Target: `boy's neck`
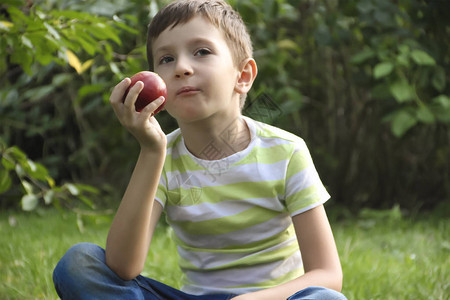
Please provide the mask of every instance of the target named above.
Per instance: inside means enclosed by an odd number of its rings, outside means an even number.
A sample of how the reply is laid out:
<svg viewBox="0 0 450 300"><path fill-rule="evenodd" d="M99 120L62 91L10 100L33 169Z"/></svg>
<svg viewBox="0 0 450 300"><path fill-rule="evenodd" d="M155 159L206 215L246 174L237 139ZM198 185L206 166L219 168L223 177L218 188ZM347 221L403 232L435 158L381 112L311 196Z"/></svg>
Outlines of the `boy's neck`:
<svg viewBox="0 0 450 300"><path fill-rule="evenodd" d="M186 147L193 155L201 159L208 160L218 160L229 156L246 148L250 142L251 137L249 129L244 119L239 115L227 123L215 124L196 123L180 125Z"/></svg>

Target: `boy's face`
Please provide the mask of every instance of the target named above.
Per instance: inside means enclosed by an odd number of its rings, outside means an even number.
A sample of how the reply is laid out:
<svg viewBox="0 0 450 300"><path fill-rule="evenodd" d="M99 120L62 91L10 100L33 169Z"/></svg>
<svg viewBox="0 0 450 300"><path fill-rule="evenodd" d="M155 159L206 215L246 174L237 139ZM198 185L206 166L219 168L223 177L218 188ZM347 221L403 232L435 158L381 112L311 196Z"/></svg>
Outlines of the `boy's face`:
<svg viewBox="0 0 450 300"><path fill-rule="evenodd" d="M203 120L214 116L229 117L239 111L239 95L235 90L239 75L239 71L233 61L232 55L222 33L206 19L200 16L193 18L185 24L180 24L173 28L169 28L162 32L154 41L152 45L154 64L154 70L165 80L168 90L168 95L165 107L170 114L180 122L189 122Z"/></svg>

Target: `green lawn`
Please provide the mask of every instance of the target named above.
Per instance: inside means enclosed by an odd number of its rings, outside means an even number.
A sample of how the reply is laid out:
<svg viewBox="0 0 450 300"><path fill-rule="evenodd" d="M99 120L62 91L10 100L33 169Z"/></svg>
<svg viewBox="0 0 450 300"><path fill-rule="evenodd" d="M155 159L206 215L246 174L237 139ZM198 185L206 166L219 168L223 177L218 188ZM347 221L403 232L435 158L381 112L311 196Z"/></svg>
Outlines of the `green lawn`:
<svg viewBox="0 0 450 300"><path fill-rule="evenodd" d="M450 220L429 216L412 220L386 214L372 213L358 219L332 222L344 272L344 292L349 299L450 299ZM75 215L68 213L62 215L52 209L38 213L28 213L8 211L0 213L0 299L57 299L52 283L52 269L63 254L72 244L80 242L91 242L104 246L110 221L86 224L83 234L77 229ZM176 265L175 247L171 240L168 228L164 226L159 226L152 245L153 251L149 256L144 274L174 286L178 286L180 272Z"/></svg>

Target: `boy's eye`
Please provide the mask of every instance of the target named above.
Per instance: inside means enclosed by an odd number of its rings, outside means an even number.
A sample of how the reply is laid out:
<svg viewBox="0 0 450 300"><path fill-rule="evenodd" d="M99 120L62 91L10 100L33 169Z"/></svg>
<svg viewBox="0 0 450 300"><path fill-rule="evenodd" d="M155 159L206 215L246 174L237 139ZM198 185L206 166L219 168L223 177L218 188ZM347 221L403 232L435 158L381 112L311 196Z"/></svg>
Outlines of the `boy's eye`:
<svg viewBox="0 0 450 300"><path fill-rule="evenodd" d="M169 56L165 56L163 57L159 60L159 64L165 64L170 62L173 61L173 58Z"/></svg>
<svg viewBox="0 0 450 300"><path fill-rule="evenodd" d="M195 52L195 56L203 56L211 54L211 51L210 50L205 48L202 48L200 49Z"/></svg>

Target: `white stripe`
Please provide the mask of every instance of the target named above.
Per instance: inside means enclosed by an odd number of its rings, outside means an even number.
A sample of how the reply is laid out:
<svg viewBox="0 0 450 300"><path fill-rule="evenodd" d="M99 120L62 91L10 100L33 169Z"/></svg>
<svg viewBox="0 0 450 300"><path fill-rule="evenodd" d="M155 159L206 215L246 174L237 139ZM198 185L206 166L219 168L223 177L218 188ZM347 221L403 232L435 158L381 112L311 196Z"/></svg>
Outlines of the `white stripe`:
<svg viewBox="0 0 450 300"><path fill-rule="evenodd" d="M317 185L321 183L319 176L313 165L310 166L295 174L286 180L286 191L290 191L286 194L286 198L287 198L296 193L304 189L317 184Z"/></svg>
<svg viewBox="0 0 450 300"><path fill-rule="evenodd" d="M234 246L243 245L262 240L272 237L281 232L285 231L292 223L291 217L286 212L272 219L250 227L244 228L240 230L218 235L203 235L189 234L185 232L182 226L179 226L175 223L171 224L177 237L189 245L196 248L217 249Z"/></svg>
<svg viewBox="0 0 450 300"><path fill-rule="evenodd" d="M196 267L200 269L207 270L217 268L235 262L239 263L238 260L246 258L250 258L253 256L259 256L269 252L275 251L282 248L287 247L293 243L297 243L297 239L294 237L283 242L254 253L245 252L243 253L230 253L218 252L196 251L190 251L185 249L181 247L177 247L179 253L182 258L188 261Z"/></svg>
<svg viewBox="0 0 450 300"><path fill-rule="evenodd" d="M298 251L292 255L281 261L277 261L266 264L247 267L242 267L217 271L200 272L188 270L185 274L186 274L188 281L200 286L207 287L214 285L215 288L231 288L235 286L249 285L275 279L302 267L302 262L300 252ZM190 286L188 285L182 288L188 291L190 290Z"/></svg>
<svg viewBox="0 0 450 300"><path fill-rule="evenodd" d="M190 221L194 220L197 222L211 220L233 215L240 213L256 206L274 211L283 212L286 208L278 199L272 198L253 198L255 199L235 200L226 200L216 203L201 203L197 205L181 206L175 206L171 205L167 206L167 212L168 216L171 221Z"/></svg>
<svg viewBox="0 0 450 300"><path fill-rule="evenodd" d="M262 164L258 162L244 165L235 165L223 172L216 172L210 173L210 170L197 170L187 171L182 173L177 170L171 172L167 172L167 177L169 181L168 186L168 191L179 187L188 188L192 186L195 187L202 187L219 186L225 183L230 184L246 182L253 182L270 181L284 179L288 161L286 159L278 162L270 164ZM256 171L251 174L248 174L248 169L252 169Z"/></svg>

